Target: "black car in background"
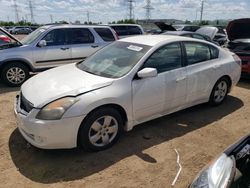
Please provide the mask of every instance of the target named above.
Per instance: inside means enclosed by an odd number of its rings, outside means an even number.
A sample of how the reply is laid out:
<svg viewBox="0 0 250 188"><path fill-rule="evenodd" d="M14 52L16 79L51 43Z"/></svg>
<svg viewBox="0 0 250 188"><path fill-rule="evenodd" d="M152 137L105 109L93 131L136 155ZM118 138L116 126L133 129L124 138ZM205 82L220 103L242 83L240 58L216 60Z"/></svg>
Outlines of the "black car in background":
<svg viewBox="0 0 250 188"><path fill-rule="evenodd" d="M181 24L173 24L175 25L171 25L178 31L189 31L194 32L196 31L201 27L197 25L193 25Z"/></svg>
<svg viewBox="0 0 250 188"><path fill-rule="evenodd" d="M243 76L249 77L250 73L250 18L246 18L244 19L239 19L231 21L228 25L226 29L227 30L229 42L228 43L227 48L231 51L235 53L241 58L242 62L242 76L245 77Z"/></svg>

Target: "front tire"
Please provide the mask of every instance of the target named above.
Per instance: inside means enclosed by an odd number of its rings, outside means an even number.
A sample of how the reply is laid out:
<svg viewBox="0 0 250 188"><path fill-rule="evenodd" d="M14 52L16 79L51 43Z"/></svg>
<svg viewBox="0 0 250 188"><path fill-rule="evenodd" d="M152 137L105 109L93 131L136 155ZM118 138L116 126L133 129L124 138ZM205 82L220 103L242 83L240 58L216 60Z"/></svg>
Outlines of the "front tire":
<svg viewBox="0 0 250 188"><path fill-rule="evenodd" d="M210 96L210 98L209 103L213 106L217 106L223 103L226 98L228 94L229 88L229 83L228 79L224 78L222 78L218 80L215 85Z"/></svg>
<svg viewBox="0 0 250 188"><path fill-rule="evenodd" d="M28 68L24 65L20 63L7 63L7 64L3 69L1 75L1 77L4 83L9 86L13 87L17 87L22 85L25 81L26 80L27 80L29 76L29 72Z"/></svg>
<svg viewBox="0 0 250 188"><path fill-rule="evenodd" d="M97 110L93 112L88 116L86 120L84 120L80 128L78 136L79 136L79 143L85 150L92 151L99 151L104 150L111 147L112 146L117 142L121 134L123 125L123 120L119 112L116 110L112 108L106 107L108 108L102 108Z"/></svg>

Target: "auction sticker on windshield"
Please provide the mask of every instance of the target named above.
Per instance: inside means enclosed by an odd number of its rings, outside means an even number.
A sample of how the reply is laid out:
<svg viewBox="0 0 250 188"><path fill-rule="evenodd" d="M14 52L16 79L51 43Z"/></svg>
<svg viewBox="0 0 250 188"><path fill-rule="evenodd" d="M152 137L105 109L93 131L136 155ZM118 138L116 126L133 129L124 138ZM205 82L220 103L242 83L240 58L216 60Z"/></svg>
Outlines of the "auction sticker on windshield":
<svg viewBox="0 0 250 188"><path fill-rule="evenodd" d="M127 47L130 51L131 50L139 52L144 48L138 46L132 45L131 45Z"/></svg>

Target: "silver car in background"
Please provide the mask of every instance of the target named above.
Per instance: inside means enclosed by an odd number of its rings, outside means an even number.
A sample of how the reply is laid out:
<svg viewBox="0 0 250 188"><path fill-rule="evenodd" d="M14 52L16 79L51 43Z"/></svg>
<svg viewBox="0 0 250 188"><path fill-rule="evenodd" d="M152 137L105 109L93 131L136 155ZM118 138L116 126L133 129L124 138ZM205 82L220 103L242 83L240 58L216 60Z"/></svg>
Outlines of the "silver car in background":
<svg viewBox="0 0 250 188"><path fill-rule="evenodd" d="M12 36L5 31L7 35L16 41L0 46L0 70L1 80L6 84L10 86L20 86L28 77L29 79L30 72L39 72L43 70L83 60L101 48L118 39L114 31L110 27L106 26L71 25L47 25L40 28L33 32L21 41Z"/></svg>

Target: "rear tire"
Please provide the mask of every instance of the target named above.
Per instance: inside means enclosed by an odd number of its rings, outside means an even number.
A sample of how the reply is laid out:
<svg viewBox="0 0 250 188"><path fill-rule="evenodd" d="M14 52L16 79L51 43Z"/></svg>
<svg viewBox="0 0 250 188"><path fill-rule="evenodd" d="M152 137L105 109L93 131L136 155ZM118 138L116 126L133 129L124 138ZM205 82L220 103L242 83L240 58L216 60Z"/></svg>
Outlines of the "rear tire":
<svg viewBox="0 0 250 188"><path fill-rule="evenodd" d="M16 62L14 63L8 63L4 66L2 71L1 74L1 78L6 85L13 87L18 87L22 85L29 77L29 69L24 65L20 63Z"/></svg>
<svg viewBox="0 0 250 188"><path fill-rule="evenodd" d="M214 87L210 96L210 98L209 103L213 106L217 106L223 103L227 96L229 91L229 82L227 78L223 77L224 78L219 79L216 83Z"/></svg>
<svg viewBox="0 0 250 188"><path fill-rule="evenodd" d="M82 122L79 132L78 137L79 143L85 150L90 151L99 151L104 150L111 147L112 146L117 142L121 134L124 121L123 120L119 112L116 110L112 108L108 107L104 108L101 108L94 111L87 117L87 119Z"/></svg>

